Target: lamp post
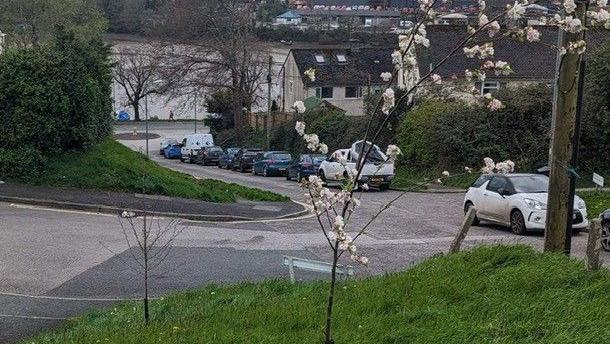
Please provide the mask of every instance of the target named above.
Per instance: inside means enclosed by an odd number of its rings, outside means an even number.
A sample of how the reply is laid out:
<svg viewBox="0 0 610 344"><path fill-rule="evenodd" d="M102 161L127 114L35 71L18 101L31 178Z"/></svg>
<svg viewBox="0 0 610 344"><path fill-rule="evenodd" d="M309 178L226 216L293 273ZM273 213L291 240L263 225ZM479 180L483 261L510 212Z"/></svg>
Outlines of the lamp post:
<svg viewBox="0 0 610 344"><path fill-rule="evenodd" d="M145 128L146 152L146 156L149 157L149 134L148 113L148 94L146 94L145 99ZM157 80L152 83L157 84L163 83L163 80ZM157 93L159 92L154 90L152 90Z"/></svg>
<svg viewBox="0 0 610 344"><path fill-rule="evenodd" d="M198 94L197 90L195 90L194 97L194 132L197 133L197 92Z"/></svg>

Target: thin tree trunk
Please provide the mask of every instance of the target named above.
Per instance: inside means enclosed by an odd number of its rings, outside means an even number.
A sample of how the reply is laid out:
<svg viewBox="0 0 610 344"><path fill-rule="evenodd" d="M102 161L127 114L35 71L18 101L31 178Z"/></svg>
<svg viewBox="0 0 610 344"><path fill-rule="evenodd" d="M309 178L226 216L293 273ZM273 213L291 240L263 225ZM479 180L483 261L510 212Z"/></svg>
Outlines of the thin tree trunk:
<svg viewBox="0 0 610 344"><path fill-rule="evenodd" d="M136 101L133 105L134 111L134 120L136 121L140 121L139 103L137 102Z"/></svg>
<svg viewBox="0 0 610 344"><path fill-rule="evenodd" d="M334 340L332 338L331 325L332 327L332 315L334 300L334 296L336 281L336 270L338 259L338 243L336 240L335 244L333 258L333 263L331 273L331 282L328 299L327 310L326 322L325 329L325 344L334 344Z"/></svg>

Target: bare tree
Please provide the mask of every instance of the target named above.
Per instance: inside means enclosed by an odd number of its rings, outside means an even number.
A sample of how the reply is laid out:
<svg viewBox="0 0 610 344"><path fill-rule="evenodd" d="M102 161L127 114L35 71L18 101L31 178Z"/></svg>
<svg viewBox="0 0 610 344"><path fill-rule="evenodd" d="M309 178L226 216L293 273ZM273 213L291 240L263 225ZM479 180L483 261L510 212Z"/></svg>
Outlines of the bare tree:
<svg viewBox="0 0 610 344"><path fill-rule="evenodd" d="M168 78L163 78L162 71L163 64L159 53L151 46L147 46L140 49L132 48L124 48L116 50L116 57L115 66L113 74L114 79L123 89L128 99L128 105L132 106L134 110L134 116L136 121L140 121L140 104L141 100L152 94L161 94L167 91L169 87ZM163 84L159 85L156 81L163 79Z"/></svg>
<svg viewBox="0 0 610 344"><path fill-rule="evenodd" d="M240 133L247 125L243 108L250 109L260 99L260 87L264 83L265 67L269 54L258 41L254 32L255 12L255 3L237 0L215 1L173 2L166 10L168 16L175 12L184 14L185 10L176 6L186 7L195 15L188 17L172 17L166 21L176 20L171 26L183 27L184 31L171 33L167 35L180 35L181 42L189 44L185 45L168 44L172 47L166 58L167 70L174 84L171 90L175 95L182 96L197 93L204 89L215 91L222 90L229 90L232 97L232 109L237 137L244 137ZM187 27L184 22L191 24Z"/></svg>
<svg viewBox="0 0 610 344"><path fill-rule="evenodd" d="M124 211L120 217L120 223L123 235L128 247L128 251L133 262L131 269L143 277L144 287L143 294L144 316L145 322L148 323L150 318L149 313L149 277L151 272L158 268L165 261L169 254L173 243L177 236L182 232L182 228L178 224L178 220L165 220L162 223L161 219L152 217L145 213L138 217L132 212Z"/></svg>

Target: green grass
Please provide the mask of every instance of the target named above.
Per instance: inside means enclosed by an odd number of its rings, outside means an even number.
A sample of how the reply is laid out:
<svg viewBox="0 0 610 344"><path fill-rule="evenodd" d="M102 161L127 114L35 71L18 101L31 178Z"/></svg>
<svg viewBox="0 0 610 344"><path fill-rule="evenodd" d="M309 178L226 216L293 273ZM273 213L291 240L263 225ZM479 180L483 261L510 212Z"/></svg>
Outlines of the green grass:
<svg viewBox="0 0 610 344"><path fill-rule="evenodd" d="M269 192L211 179L198 180L189 175L177 172L161 166L149 159L144 155L133 151L117 142L109 139L101 144L84 152L78 152L68 153L61 157L50 162L45 173L35 182L42 185L65 186L102 190L144 193L198 199L214 202L235 202L237 198L262 201L285 201L287 197Z"/></svg>
<svg viewBox="0 0 610 344"><path fill-rule="evenodd" d="M418 189L423 189L426 187L421 184L429 181L434 181L440 177L441 177L442 171L441 170L437 171L432 169L414 169L403 166L398 166L394 180L392 182L392 187L403 189L411 188ZM460 171L452 175L448 178L444 178L442 185L453 188L466 189L478 178L479 174L467 174Z"/></svg>
<svg viewBox="0 0 610 344"><path fill-rule="evenodd" d="M448 343L606 343L610 335L608 324L610 317L610 277L607 270L594 273L586 272L582 263L559 254L541 254L526 246L478 247L472 251L430 259L405 272L338 284L334 329L336 343L409 343L413 344ZM147 326L142 325L140 305L126 304L111 310L97 311L70 322L64 327L28 340L23 343L131 343L237 343L250 344L321 343L327 287L325 282L292 285L285 281L274 280L258 284L243 284L226 287L212 286L155 301L152 306L152 322Z"/></svg>
<svg viewBox="0 0 610 344"><path fill-rule="evenodd" d="M602 192L590 191L585 192L576 192L585 202L587 206L588 217L593 218L598 217L600 213L607 209L610 209L610 192L606 191Z"/></svg>

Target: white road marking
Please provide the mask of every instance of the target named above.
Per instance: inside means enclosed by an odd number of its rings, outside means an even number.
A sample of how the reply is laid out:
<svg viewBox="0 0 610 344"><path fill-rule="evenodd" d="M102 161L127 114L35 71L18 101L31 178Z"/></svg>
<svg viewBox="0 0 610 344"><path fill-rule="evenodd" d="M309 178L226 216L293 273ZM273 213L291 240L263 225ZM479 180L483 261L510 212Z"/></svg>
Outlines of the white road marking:
<svg viewBox="0 0 610 344"><path fill-rule="evenodd" d="M97 216L112 217L117 217L118 215L103 213L94 212L77 210L63 209L32 205L11 203L8 205L15 208L24 209L35 210L48 211L64 213L82 214L89 215Z"/></svg>
<svg viewBox="0 0 610 344"><path fill-rule="evenodd" d="M0 292L0 296L16 297L23 298L35 299L48 300L71 301L79 301L102 302L114 302L137 301L141 301L141 298L98 298L76 297L67 297L55 296L37 295L33 295L14 293L4 292ZM160 298L148 298L151 300L156 300Z"/></svg>
<svg viewBox="0 0 610 344"><path fill-rule="evenodd" d="M38 316L17 315L9 314L0 314L0 318L18 318L22 319L39 320L57 320L61 321L71 319L69 318L54 317Z"/></svg>

